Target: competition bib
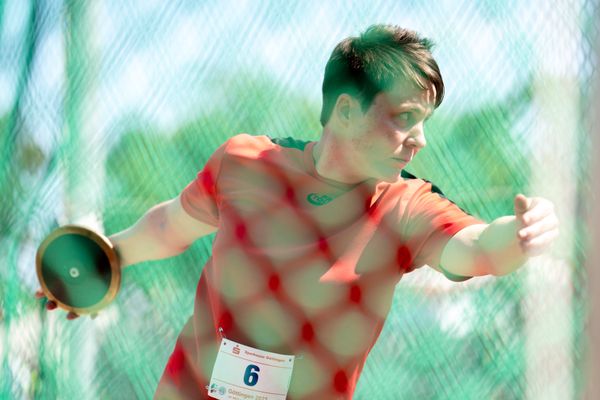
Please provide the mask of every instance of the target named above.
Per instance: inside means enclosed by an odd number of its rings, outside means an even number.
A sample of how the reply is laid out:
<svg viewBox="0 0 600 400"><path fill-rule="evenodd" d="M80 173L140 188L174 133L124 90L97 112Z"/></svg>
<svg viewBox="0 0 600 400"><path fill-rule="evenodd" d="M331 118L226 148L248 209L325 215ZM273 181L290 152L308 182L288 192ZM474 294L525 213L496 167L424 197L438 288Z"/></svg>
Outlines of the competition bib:
<svg viewBox="0 0 600 400"><path fill-rule="evenodd" d="M240 344L223 337L213 369L208 389L208 395L216 399L239 400L285 400L289 388L295 356L285 355L264 351Z"/></svg>

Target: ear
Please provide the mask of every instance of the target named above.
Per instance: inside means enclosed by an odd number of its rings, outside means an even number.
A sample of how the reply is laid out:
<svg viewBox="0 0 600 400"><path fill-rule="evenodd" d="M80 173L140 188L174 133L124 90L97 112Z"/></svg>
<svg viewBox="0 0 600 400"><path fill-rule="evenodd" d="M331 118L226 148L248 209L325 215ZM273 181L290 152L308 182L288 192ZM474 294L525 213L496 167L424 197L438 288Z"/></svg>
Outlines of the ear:
<svg viewBox="0 0 600 400"><path fill-rule="evenodd" d="M338 96L334 109L334 114L341 124L345 125L349 125L356 112L356 108L358 105L358 101L349 95L344 93Z"/></svg>

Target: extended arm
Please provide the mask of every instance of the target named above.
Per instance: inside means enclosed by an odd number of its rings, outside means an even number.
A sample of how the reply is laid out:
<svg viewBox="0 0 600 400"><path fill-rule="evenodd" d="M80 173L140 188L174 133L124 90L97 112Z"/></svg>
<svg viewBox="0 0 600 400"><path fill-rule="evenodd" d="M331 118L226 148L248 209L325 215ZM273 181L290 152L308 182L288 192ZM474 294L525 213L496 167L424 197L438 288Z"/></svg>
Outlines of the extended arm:
<svg viewBox="0 0 600 400"><path fill-rule="evenodd" d="M548 200L541 198L528 198L519 194L515 199L515 215L501 217L486 225L472 225L462 230L452 237L444 249L441 258L441 264L444 269L453 274L461 276L505 275L517 269L525 263L529 257L541 254L551 245L558 235L558 220L554 212L553 204Z"/></svg>
<svg viewBox="0 0 600 400"><path fill-rule="evenodd" d="M122 268L144 261L166 258L180 254L190 246L196 239L214 232L218 228L202 222L190 216L181 205L180 196L154 206L149 210L131 227L108 238L114 244L120 256Z"/></svg>

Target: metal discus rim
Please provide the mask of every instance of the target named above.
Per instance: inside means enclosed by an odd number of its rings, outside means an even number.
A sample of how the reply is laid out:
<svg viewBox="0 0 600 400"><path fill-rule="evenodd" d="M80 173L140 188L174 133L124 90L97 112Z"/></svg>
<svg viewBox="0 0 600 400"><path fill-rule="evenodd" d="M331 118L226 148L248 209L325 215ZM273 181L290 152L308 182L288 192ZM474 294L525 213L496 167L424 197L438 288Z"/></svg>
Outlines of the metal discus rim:
<svg viewBox="0 0 600 400"><path fill-rule="evenodd" d="M61 308L65 310L74 312L80 315L94 313L105 307L115 299L120 288L121 280L121 270L120 261L116 250L114 246L107 237L91 229L77 225L64 225L51 232L43 241L40 245L36 255L36 273L43 292L48 299L53 301ZM111 275L109 287L103 298L93 306L84 308L71 306L61 301L49 290L42 273L42 262L47 248L53 241L62 236L73 234L79 235L89 239L99 246L109 260ZM71 270L69 272L73 277L78 276L79 272Z"/></svg>

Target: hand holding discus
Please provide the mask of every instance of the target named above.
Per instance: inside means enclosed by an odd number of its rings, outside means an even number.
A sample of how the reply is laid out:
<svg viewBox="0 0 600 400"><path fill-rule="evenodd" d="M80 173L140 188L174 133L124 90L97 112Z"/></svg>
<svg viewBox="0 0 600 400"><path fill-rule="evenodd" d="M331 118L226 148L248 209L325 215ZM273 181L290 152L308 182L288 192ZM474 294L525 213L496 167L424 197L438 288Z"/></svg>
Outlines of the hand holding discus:
<svg viewBox="0 0 600 400"><path fill-rule="evenodd" d="M36 298L48 298L46 307L49 311L59 307L69 312L66 319L74 319L84 314L89 314L94 319L98 311L105 307L114 300L120 288L121 278L121 267L117 252L113 244L105 236L82 226L68 225L58 228L49 234L40 245L36 257L36 270L41 289L36 292Z"/></svg>

